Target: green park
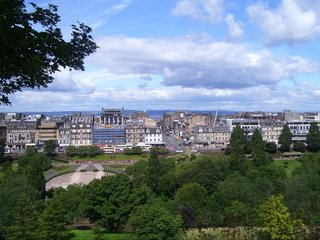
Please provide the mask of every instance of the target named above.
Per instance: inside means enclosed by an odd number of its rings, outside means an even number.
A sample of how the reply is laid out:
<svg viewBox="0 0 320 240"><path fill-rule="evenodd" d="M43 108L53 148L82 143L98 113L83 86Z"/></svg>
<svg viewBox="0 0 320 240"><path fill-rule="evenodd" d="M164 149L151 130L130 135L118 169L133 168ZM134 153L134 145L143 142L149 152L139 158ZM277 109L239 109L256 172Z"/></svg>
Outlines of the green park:
<svg viewBox="0 0 320 240"><path fill-rule="evenodd" d="M44 141L41 151L35 146L26 147L21 154L4 155L5 143L0 141L0 240L212 240L309 240L320 239L320 132L316 122L310 124L305 142L294 141L289 126L285 124L277 143L264 141L258 129L247 135L239 125L234 127L227 148L220 152L202 153L170 151L164 147L151 147L147 153L138 147L126 148L120 153L106 154L98 145L77 147L68 145L62 152L57 152L56 142L52 139ZM47 9L30 2L27 7L24 0L0 0L0 30L1 65L0 104L11 104L9 96L28 88L35 89L44 88L54 80L54 74L65 68L71 70L84 70L84 58L97 51L98 47L93 40L91 28L82 23L71 25L70 37L64 37L59 26L60 17L57 12L57 6L49 4ZM71 176L69 182L48 189L49 182L63 176ZM86 183L73 184L83 176L98 175ZM164 67L168 75L177 75L174 71ZM116 5L112 11L119 12L124 6ZM289 66L302 64L301 60ZM184 75L190 75L183 69ZM314 19L314 14L307 12ZM263 50L265 56L270 54ZM113 15L106 11L105 15Z"/></svg>
<svg viewBox="0 0 320 240"><path fill-rule="evenodd" d="M2 204L0 215L0 235L2 239L59 239L63 240L98 239L175 239L179 240L234 239L315 239L319 231L318 224L320 217L318 186L319 182L320 156L310 145L316 146L312 138L308 138L308 144L303 157L286 159L280 156L294 156L296 149L288 155L278 150L271 154L259 132L255 131L250 140L246 138L241 128L237 127L233 131L229 147L224 154L171 154L160 148L152 148L149 153L127 151L118 155L99 152L95 147L73 148L64 155L54 155L50 149L50 143L44 152L39 152L34 148L28 148L24 155L16 159L2 157L0 180L0 200ZM69 162L81 164L94 162L111 167L126 158L130 164L120 164L119 170L125 168L125 171L114 171L112 175L102 177L84 185L72 185L45 190L49 171L56 173L51 178L75 171ZM95 151L93 158L87 155ZM286 144L290 144L292 149L292 143L282 140Z"/></svg>

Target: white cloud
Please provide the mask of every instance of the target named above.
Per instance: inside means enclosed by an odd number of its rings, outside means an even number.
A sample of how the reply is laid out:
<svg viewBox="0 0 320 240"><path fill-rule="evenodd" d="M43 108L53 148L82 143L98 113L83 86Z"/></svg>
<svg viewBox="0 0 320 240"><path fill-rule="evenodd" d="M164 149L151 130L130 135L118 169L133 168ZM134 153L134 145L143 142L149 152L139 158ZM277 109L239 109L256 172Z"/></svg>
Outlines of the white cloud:
<svg viewBox="0 0 320 240"><path fill-rule="evenodd" d="M59 92L42 92L26 91L15 94L12 99L13 105L16 111L47 111L45 112L67 110L82 111L92 111L100 109L102 107L125 107L125 109L178 109L201 110L210 110L215 109L247 111L261 110L270 111L281 111L284 109L292 109L300 111L314 111L318 110L318 101L320 93L320 88L305 84L290 87L286 86L271 87L267 86L258 86L241 89L225 89L185 88L180 86L151 88L152 87L143 86L134 89L124 88L104 88L98 89L90 94L73 93L67 94ZM0 106L1 111L13 111L8 107Z"/></svg>
<svg viewBox="0 0 320 240"><path fill-rule="evenodd" d="M214 88L241 88L261 85L276 84L282 80L293 78L297 74L314 72L320 69L319 63L312 62L300 57L292 56L277 56L266 50L254 50L247 45L234 43L207 41L197 41L189 38L161 39L136 38L121 36L114 36L102 38L98 40L99 50L95 55L89 58L91 63L98 64L107 68L113 73L120 74L159 75L163 76L163 84L167 86L174 86Z"/></svg>
<svg viewBox="0 0 320 240"><path fill-rule="evenodd" d="M271 9L261 3L255 4L248 7L247 11L251 19L261 30L265 36L266 43L271 45L292 44L311 40L319 37L320 30L319 17L314 9L306 9L301 6L302 2L294 0L282 0L277 9Z"/></svg>
<svg viewBox="0 0 320 240"><path fill-rule="evenodd" d="M221 20L224 13L224 7L223 0L178 0L176 4L176 5L172 11L173 16L185 16L190 17L194 19L211 22L215 23Z"/></svg>
<svg viewBox="0 0 320 240"><path fill-rule="evenodd" d="M47 88L40 88L40 91L45 92L65 92L69 93L73 92L86 93L90 93L94 91L95 87L95 86L89 77L84 77L80 79L76 79L74 75L74 72L67 69L60 69L60 71L55 73L53 76L54 78L53 83L49 84Z"/></svg>
<svg viewBox="0 0 320 240"><path fill-rule="evenodd" d="M122 11L127 8L131 4L132 0L124 0L119 3L114 5L111 5L113 6L107 8L103 13L103 15L107 16L111 16L116 14Z"/></svg>
<svg viewBox="0 0 320 240"><path fill-rule="evenodd" d="M97 12L89 17L90 27L95 31L102 28L103 27L108 23L108 19L113 16L123 11L128 8L131 4L133 0L123 0L119 3L109 6L100 12L98 12L102 10L98 8L102 6L96 4L93 0L91 3L97 7L93 10ZM85 5L81 7L85 9ZM86 4L88 3L83 3Z"/></svg>
<svg viewBox="0 0 320 240"><path fill-rule="evenodd" d="M228 14L225 18L226 24L227 22L228 30L228 39L232 39L230 40L236 39L242 36L244 32L243 29L243 23L240 21L236 21L233 14Z"/></svg>
<svg viewBox="0 0 320 240"><path fill-rule="evenodd" d="M141 74L141 79L148 81L151 81L152 79L152 77L148 74Z"/></svg>

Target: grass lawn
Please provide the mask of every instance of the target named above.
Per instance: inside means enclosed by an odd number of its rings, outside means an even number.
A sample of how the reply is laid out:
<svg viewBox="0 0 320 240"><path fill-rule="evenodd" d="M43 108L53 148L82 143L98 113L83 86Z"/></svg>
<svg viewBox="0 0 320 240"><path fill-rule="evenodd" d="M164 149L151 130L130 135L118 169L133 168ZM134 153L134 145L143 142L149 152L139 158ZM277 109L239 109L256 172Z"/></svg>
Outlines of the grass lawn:
<svg viewBox="0 0 320 240"><path fill-rule="evenodd" d="M93 240L94 238L94 234L92 230L73 230L72 232L74 235L75 236L71 239L74 240ZM132 239L132 235L127 233L106 233L105 235L105 239L108 240L130 240Z"/></svg>
<svg viewBox="0 0 320 240"><path fill-rule="evenodd" d="M79 158L81 157L73 157L72 160L77 161L114 161L133 160L147 160L149 156L147 155L149 154L135 155L129 155L121 153L116 153L118 154L106 154L100 155L93 157Z"/></svg>
<svg viewBox="0 0 320 240"><path fill-rule="evenodd" d="M288 177L291 177L292 175L292 171L293 173L294 169L301 165L301 164L302 163L297 160L275 160L274 162L277 166L281 166L285 168L286 172Z"/></svg>
<svg viewBox="0 0 320 240"><path fill-rule="evenodd" d="M77 166L65 164L58 164L60 165L55 165L50 169L44 172L45 179L48 180L53 178L54 177L68 173L73 172Z"/></svg>
<svg viewBox="0 0 320 240"><path fill-rule="evenodd" d="M110 166L108 164L105 168L105 171L108 171L114 173L123 173L123 169L124 169L129 165L116 164L118 165L114 165Z"/></svg>

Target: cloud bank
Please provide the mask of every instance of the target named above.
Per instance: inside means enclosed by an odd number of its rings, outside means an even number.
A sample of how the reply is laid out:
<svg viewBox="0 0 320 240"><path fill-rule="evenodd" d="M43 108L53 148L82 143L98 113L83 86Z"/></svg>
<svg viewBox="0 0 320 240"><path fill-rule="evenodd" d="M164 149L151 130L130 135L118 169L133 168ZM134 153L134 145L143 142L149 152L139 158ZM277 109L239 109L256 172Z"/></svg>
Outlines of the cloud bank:
<svg viewBox="0 0 320 240"><path fill-rule="evenodd" d="M266 43L271 45L292 44L304 42L319 38L320 30L319 16L317 12L309 6L302 6L307 1L287 0L282 0L280 4L277 8L273 9L260 2L247 7L247 12L252 21L257 25L264 35L265 41Z"/></svg>
<svg viewBox="0 0 320 240"><path fill-rule="evenodd" d="M221 20L224 13L224 4L223 0L179 0L176 4L171 13L175 16L184 16L189 17L193 19L205 21L214 23L219 21Z"/></svg>
<svg viewBox="0 0 320 240"><path fill-rule="evenodd" d="M141 76L156 75L161 75L163 78L163 85L168 86L197 87L226 89L229 88L234 89L264 85L273 85L278 83L284 79L290 79L299 74L311 73L319 70L319 63L315 62L296 56L278 56L265 49L256 50L245 44L221 42L209 41L199 41L188 38L165 38L161 39L141 38L135 38L123 36L113 36L101 38L97 41L100 48L94 58L90 58L90 62L94 64L98 64L107 68L113 73L122 74L140 74Z"/></svg>

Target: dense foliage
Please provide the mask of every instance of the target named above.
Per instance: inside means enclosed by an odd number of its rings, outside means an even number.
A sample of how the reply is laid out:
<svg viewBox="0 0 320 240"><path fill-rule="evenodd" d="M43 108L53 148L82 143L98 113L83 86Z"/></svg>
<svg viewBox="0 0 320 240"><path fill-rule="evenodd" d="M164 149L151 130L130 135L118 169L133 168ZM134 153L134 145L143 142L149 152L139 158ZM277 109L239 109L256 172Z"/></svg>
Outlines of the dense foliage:
<svg viewBox="0 0 320 240"><path fill-rule="evenodd" d="M2 0L0 3L0 68L0 77L1 81L0 88L0 103L9 104L10 102L8 96L9 95L26 88L36 88L45 87L53 81L53 73L60 71L60 68L66 68L78 70L84 70L84 58L94 52L97 48L90 34L92 29L80 22L78 25L72 25L71 41L65 41L62 35L61 30L58 26L60 19L55 5L49 4L48 8L42 8L33 3L28 6L24 5L24 0Z"/></svg>
<svg viewBox="0 0 320 240"><path fill-rule="evenodd" d="M140 155L144 152L142 152L142 148L137 146L130 148L126 148L124 149L124 153L128 155Z"/></svg>
<svg viewBox="0 0 320 240"><path fill-rule="evenodd" d="M94 157L103 154L103 151L97 146L81 146L77 147L73 146L68 146L65 150L67 156L71 157L75 157L75 156L83 158L88 157Z"/></svg>
<svg viewBox="0 0 320 240"><path fill-rule="evenodd" d="M288 125L286 123L283 128L282 132L279 137L278 141L280 145L280 150L283 152L289 152L291 147L292 141L292 134Z"/></svg>
<svg viewBox="0 0 320 240"><path fill-rule="evenodd" d="M310 124L310 128L307 137L306 141L308 150L312 152L319 152L320 150L320 131L317 122L313 122Z"/></svg>
<svg viewBox="0 0 320 240"><path fill-rule="evenodd" d="M70 186L65 189L58 188L45 193L42 170L46 168L47 155L30 150L18 162L18 168L14 169L9 163L3 164L1 170L3 174L0 184L0 231L0 239L70 239L70 225L87 219L96 226L97 238L103 230L112 231L130 231L139 239L179 239L183 234L183 229L210 227L245 227L249 229L259 229L254 235L268 239L315 239L320 221L320 155L316 154L308 155L301 160L301 165L294 170L291 177L287 177L285 166L280 166L269 160L267 153L255 154L262 149L261 144L251 143L253 153L250 161L242 149L234 147L230 155L197 155L178 162L176 158L159 155L157 149L152 150L148 161L141 161L127 169L126 174L104 177L85 186Z"/></svg>

